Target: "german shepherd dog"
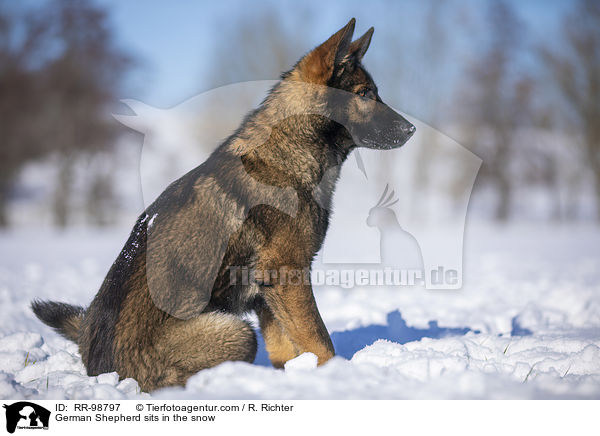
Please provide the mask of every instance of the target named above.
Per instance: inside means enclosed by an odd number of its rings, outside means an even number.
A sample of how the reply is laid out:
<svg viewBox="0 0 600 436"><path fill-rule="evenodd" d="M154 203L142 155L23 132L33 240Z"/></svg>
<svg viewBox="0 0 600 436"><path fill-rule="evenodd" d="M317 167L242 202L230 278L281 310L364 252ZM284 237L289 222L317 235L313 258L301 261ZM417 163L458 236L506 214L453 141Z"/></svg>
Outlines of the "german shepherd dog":
<svg viewBox="0 0 600 436"><path fill-rule="evenodd" d="M353 42L354 19L299 61L291 70L285 73L258 108L249 114L235 133L223 142L205 162L171 184L139 217L130 236L88 309L61 303L34 301L31 307L38 318L77 344L89 375L115 371L123 378L134 377L145 391L184 383L194 373L226 361L254 361L258 343L252 326L240 316L255 310L272 364L278 368L303 352L313 352L321 365L334 355L334 347L315 303L310 280L297 280L298 272L308 270L326 235L333 192L342 163L356 146L388 150L405 144L416 128L380 100L376 85L361 63L370 43L374 28ZM238 272L248 270L256 272L246 281Z"/></svg>

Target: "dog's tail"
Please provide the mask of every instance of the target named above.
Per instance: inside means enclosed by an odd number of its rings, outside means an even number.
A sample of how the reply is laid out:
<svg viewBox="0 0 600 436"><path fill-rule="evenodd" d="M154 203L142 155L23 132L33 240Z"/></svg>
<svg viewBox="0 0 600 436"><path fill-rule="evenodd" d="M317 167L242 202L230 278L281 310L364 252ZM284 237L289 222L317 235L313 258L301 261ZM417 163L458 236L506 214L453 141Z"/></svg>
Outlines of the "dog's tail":
<svg viewBox="0 0 600 436"><path fill-rule="evenodd" d="M70 305L69 304L47 301L34 300L30 305L35 315L43 322L54 329L59 333L68 339L77 343L78 341L81 324L85 311L83 307Z"/></svg>

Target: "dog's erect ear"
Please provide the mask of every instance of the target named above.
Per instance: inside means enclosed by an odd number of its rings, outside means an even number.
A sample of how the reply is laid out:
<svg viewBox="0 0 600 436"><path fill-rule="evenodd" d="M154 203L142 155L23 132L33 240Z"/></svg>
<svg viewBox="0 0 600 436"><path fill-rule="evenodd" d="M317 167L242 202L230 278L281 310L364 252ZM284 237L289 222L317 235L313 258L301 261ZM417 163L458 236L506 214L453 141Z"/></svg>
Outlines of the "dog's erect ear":
<svg viewBox="0 0 600 436"><path fill-rule="evenodd" d="M350 55L355 57L359 61L361 61L366 52L369 47L373 33L374 33L374 27L371 27L365 34L356 40L351 43L349 51Z"/></svg>
<svg viewBox="0 0 600 436"><path fill-rule="evenodd" d="M355 19L352 18L347 25L334 34L326 41L307 54L302 60L299 65L299 69L303 79L309 82L325 84L328 79L332 77L336 66L340 65L345 56L349 53L350 46L355 25Z"/></svg>

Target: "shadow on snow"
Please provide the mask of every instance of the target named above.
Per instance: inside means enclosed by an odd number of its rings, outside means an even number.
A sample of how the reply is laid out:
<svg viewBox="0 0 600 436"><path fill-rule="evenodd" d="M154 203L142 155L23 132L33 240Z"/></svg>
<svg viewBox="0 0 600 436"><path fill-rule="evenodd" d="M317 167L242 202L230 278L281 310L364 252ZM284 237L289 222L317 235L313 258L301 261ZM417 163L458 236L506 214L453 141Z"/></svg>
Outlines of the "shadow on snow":
<svg viewBox="0 0 600 436"><path fill-rule="evenodd" d="M428 327L424 329L414 328L407 325L400 312L397 310L387 314L387 325L380 325L374 324L340 332L333 332L331 336L335 349L337 355L349 359L358 351L380 339L383 339L402 344L419 340L426 337L431 338L440 338L450 336L463 335L470 331L470 328L449 328L439 327L437 321L430 321ZM262 336L257 333L258 345L258 352L254 363L263 366L271 366Z"/></svg>

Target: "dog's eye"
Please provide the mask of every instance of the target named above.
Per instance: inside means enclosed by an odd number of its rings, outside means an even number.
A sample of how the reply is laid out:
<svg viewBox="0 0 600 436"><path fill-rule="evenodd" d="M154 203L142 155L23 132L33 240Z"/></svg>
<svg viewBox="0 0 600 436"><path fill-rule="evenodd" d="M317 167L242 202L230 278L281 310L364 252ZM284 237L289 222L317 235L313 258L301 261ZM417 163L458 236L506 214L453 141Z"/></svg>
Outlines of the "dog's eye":
<svg viewBox="0 0 600 436"><path fill-rule="evenodd" d="M362 97L373 99L375 99L375 94L373 90L366 88L359 91L358 95Z"/></svg>

